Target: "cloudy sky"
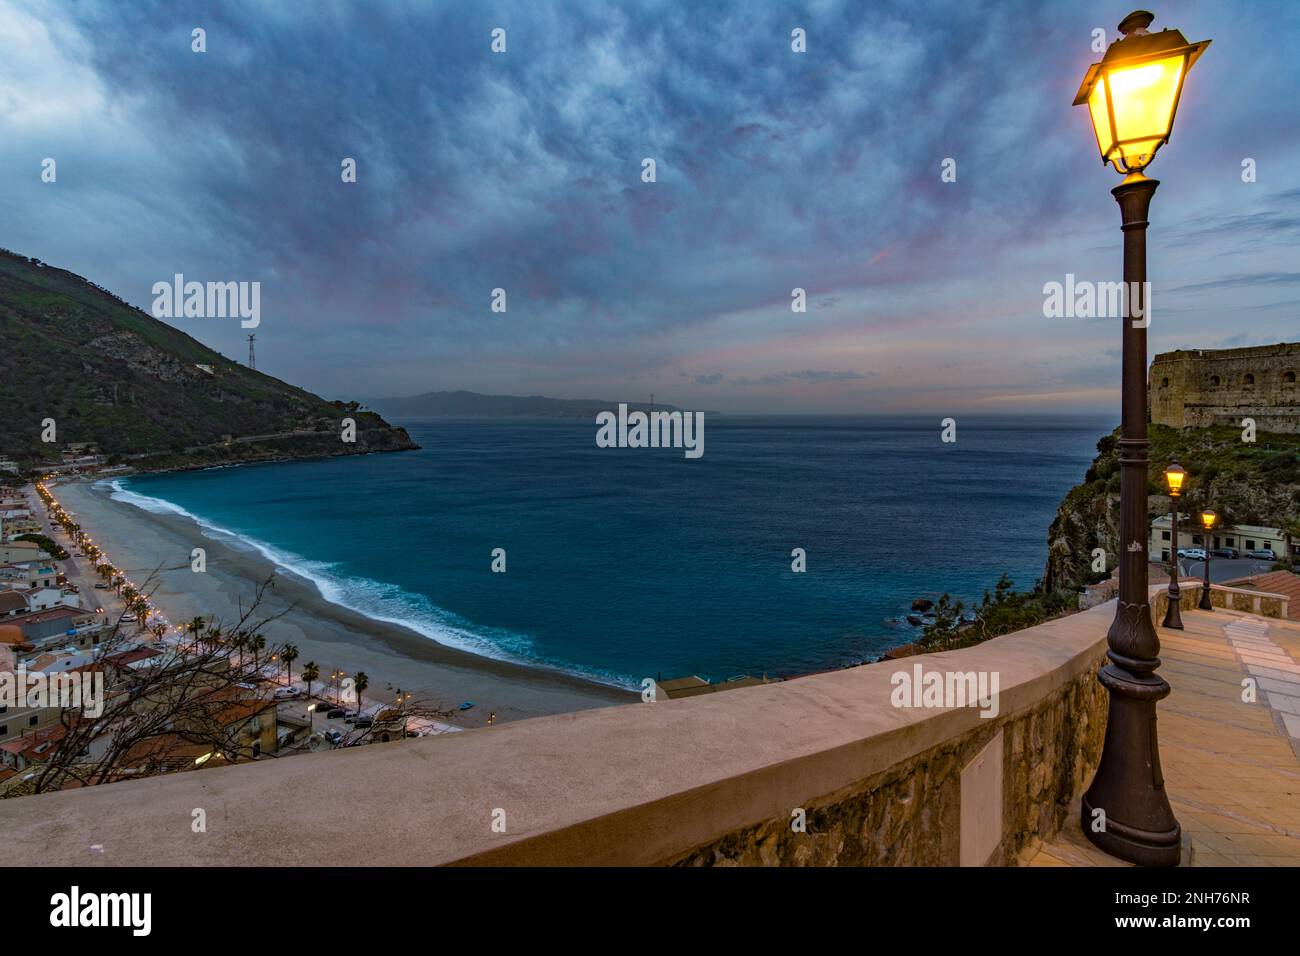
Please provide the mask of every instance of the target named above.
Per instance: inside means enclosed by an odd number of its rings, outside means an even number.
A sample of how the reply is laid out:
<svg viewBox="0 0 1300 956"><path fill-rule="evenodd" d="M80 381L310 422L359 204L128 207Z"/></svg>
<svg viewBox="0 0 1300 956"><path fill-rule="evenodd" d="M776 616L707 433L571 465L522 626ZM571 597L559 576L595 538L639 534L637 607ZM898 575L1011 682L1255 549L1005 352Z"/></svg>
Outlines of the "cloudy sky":
<svg viewBox="0 0 1300 956"><path fill-rule="evenodd" d="M959 0L872 2L529 0L525 2L39 2L0 0L0 246L73 270L148 310L152 285L182 272L187 279L260 281L259 369L333 398L378 397L444 389L663 402L735 412L1116 412L1120 326L1115 320L1045 319L1043 283L1120 278L1119 212L1108 192L1120 177L1100 164L1085 109L1070 107L1100 27L1110 41L1129 5ZM1153 351L1300 340L1300 3L1166 2L1154 23L1215 41L1188 79L1173 138L1149 171L1163 183L1152 207ZM191 318L172 323L232 357L247 351L237 319ZM357 183L341 182L343 158L357 159ZM794 287L807 289L807 313L791 312ZM57 183L40 181L44 158L57 160ZM807 53L791 51L792 29L806 30ZM492 289L506 289L507 312L491 311ZM642 183L643 159L655 159L657 183ZM506 30L506 53L491 52L493 29ZM194 28L205 29L207 53L191 51ZM1243 159L1256 161L1257 182L1242 182ZM956 182L940 180L946 158L956 160Z"/></svg>

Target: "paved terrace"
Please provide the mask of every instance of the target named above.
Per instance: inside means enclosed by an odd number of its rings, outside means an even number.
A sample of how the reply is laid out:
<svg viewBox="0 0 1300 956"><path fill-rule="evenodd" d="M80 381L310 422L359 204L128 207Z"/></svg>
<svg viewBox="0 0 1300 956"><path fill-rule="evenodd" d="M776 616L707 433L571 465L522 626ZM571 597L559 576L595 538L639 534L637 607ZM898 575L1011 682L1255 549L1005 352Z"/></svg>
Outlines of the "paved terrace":
<svg viewBox="0 0 1300 956"><path fill-rule="evenodd" d="M0 802L0 863L11 865L395 864L968 865L1091 863L1092 847L1077 836L1077 801L1098 760L1107 700L1096 679L1114 606L1102 606L966 649L673 701L629 705L522 721L458 734L276 759ZM1300 861L1300 778L1291 735L1300 732L1300 636L1294 623L1241 613L1184 611L1187 632L1166 638L1164 671L1176 690L1161 706L1162 753L1168 785L1197 863ZM975 707L894 707L894 676L919 665L929 672L997 673L1000 679L998 714L983 718ZM1242 704L1240 680L1250 675L1260 682L1260 702ZM206 833L193 833L194 810L206 813ZM806 830L791 825L803 813Z"/></svg>
<svg viewBox="0 0 1300 956"><path fill-rule="evenodd" d="M1183 831L1183 866L1300 866L1300 624L1218 609L1213 612L1183 610L1184 633L1161 628L1163 674L1173 687L1172 693L1159 707L1160 752L1168 794ZM1076 826L1065 828L1056 840L1030 846L1023 858L1031 866L1126 865L1093 848ZM1256 681L1258 702L1243 703L1243 681Z"/></svg>

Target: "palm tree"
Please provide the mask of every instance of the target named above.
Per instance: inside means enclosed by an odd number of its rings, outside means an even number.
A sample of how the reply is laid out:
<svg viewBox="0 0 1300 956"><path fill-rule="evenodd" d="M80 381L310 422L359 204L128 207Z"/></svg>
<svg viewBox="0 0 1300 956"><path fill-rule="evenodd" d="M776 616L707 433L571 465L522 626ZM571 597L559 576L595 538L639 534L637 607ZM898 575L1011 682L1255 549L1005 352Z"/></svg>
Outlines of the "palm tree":
<svg viewBox="0 0 1300 956"><path fill-rule="evenodd" d="M184 630L193 635L195 647L198 643L198 638L204 629L206 625L203 618L195 616L189 623L185 625Z"/></svg>
<svg viewBox="0 0 1300 956"><path fill-rule="evenodd" d="M292 663L299 656L299 652L294 644L286 644L282 650L281 655L285 663L286 669L287 685L292 686Z"/></svg>
<svg viewBox="0 0 1300 956"><path fill-rule="evenodd" d="M259 657L260 653L266 646L266 639L260 634L254 634L249 641L248 644L253 653L254 663L255 669L259 664Z"/></svg>
<svg viewBox="0 0 1300 956"><path fill-rule="evenodd" d="M354 679L354 688L357 696L356 707L357 714L360 714L362 707L362 694L369 685L369 679L365 672L358 671Z"/></svg>
<svg viewBox="0 0 1300 956"><path fill-rule="evenodd" d="M302 674L307 686L307 697L310 698L311 694L312 683L319 677L319 669L317 663L310 661L303 666Z"/></svg>
<svg viewBox="0 0 1300 956"><path fill-rule="evenodd" d="M148 611L148 603L146 598L142 595L138 594L129 601L126 607L127 611L135 615L138 628L143 628L146 623L146 618Z"/></svg>

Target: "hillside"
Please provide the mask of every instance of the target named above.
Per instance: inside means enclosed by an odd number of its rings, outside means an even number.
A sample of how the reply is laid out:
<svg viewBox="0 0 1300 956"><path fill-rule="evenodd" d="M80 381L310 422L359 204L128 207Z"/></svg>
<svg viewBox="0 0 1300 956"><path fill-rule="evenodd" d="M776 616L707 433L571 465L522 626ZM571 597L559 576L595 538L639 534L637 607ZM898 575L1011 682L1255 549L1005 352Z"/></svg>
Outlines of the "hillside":
<svg viewBox="0 0 1300 956"><path fill-rule="evenodd" d="M27 462L57 460L57 448L71 442L93 442L111 459L142 468L193 467L219 463L401 450L415 447L404 429L391 427L375 413L357 411L356 403L331 402L231 360L79 276L0 249L0 454ZM357 421L356 443L340 441L341 422L345 415ZM41 443L42 421L51 417L57 425L56 443Z"/></svg>
<svg viewBox="0 0 1300 956"><path fill-rule="evenodd" d="M1151 445L1148 469L1148 521L1170 510L1162 471L1170 460L1177 460L1188 472L1187 486L1180 511L1189 512L1211 506L1220 516L1223 523L1279 527L1300 519L1300 434L1259 433L1255 444L1242 442L1240 429L1228 427L1178 429L1153 424L1148 428ZM1083 481L1066 495L1050 528L1044 583L1047 590L1073 590L1102 576L1090 573L1091 550L1099 545L1107 550L1109 567L1113 569L1118 548L1119 480L1117 432L1098 441L1098 454Z"/></svg>
<svg viewBox="0 0 1300 956"><path fill-rule="evenodd" d="M583 399L557 399L540 396L487 395L466 391L443 391L402 398L371 399L367 404L382 413L393 417L416 418L456 417L513 418L543 417L548 418L593 418L599 411L616 410L619 402ZM629 410L650 411L651 407L648 402L628 402ZM653 410L664 412L681 411L674 406L656 402ZM712 411L706 413L712 415L720 414Z"/></svg>

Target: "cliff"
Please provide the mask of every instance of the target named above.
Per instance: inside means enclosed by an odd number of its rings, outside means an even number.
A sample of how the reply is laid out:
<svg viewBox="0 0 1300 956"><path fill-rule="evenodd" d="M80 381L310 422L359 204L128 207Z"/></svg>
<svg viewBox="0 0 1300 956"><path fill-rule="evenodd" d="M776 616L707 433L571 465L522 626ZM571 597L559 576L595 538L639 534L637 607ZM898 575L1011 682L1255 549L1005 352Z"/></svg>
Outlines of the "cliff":
<svg viewBox="0 0 1300 956"><path fill-rule="evenodd" d="M1283 527L1300 519L1300 434L1258 433L1256 443L1243 442L1240 428L1226 427L1176 429L1162 425L1150 425L1151 450L1148 467L1148 521L1170 510L1162 472L1171 460L1176 460L1189 472L1181 512L1213 507L1220 515L1223 523ZM1062 502L1048 532L1048 557L1043 579L1046 590L1075 590L1107 575L1091 573L1091 549L1101 546L1107 551L1107 569L1115 568L1118 544L1119 478L1116 432L1098 441L1098 454L1081 483L1070 490Z"/></svg>

